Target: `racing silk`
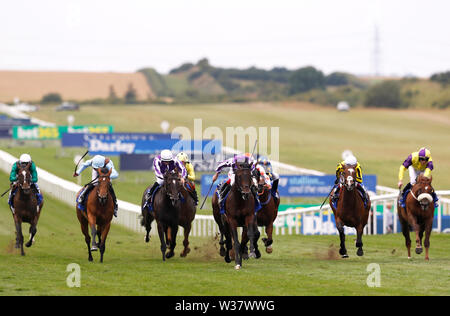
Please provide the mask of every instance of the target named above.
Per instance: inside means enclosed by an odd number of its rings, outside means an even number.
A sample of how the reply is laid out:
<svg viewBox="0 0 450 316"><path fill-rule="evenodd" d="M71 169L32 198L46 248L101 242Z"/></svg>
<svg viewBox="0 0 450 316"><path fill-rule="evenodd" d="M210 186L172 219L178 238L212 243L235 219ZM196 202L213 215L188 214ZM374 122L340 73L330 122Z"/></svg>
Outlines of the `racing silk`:
<svg viewBox="0 0 450 316"><path fill-rule="evenodd" d="M18 176L17 174L19 169L18 164L19 166L19 161L17 161L17 162L13 164L10 174L10 182L14 182L17 181ZM31 166L29 170L30 170L32 180L31 178L31 180L33 183L37 183L38 181L38 177L36 167L33 161L31 161Z"/></svg>
<svg viewBox="0 0 450 316"><path fill-rule="evenodd" d="M358 183L362 183L363 182L362 175L362 171L361 167L359 163L358 162L355 168L356 174L356 180ZM339 178L340 174L344 171L345 163L345 161L341 161L337 166L336 171L336 178Z"/></svg>
<svg viewBox="0 0 450 316"><path fill-rule="evenodd" d="M429 178L431 174L431 172L434 168L431 155L427 157L430 159L428 160L427 164L423 165L420 163L419 158L419 152L412 152L414 153L410 154L400 167L398 177L399 181L403 180L405 170L406 171L411 165L415 169L421 171L419 172L424 172L424 176L428 177Z"/></svg>
<svg viewBox="0 0 450 316"><path fill-rule="evenodd" d="M270 178L268 174L266 174L264 167L260 165L256 165L255 168L260 174L260 178L261 176L264 180L265 184L268 188L271 188L271 182Z"/></svg>
<svg viewBox="0 0 450 316"><path fill-rule="evenodd" d="M158 156L154 158L153 165L153 167L156 177L162 180L164 179L164 173L168 171L170 172L171 171L177 169L182 172L181 176L186 179L187 174L187 170L179 160L175 159L171 161L167 164L164 164L161 159L161 155L158 155Z"/></svg>
<svg viewBox="0 0 450 316"><path fill-rule="evenodd" d="M195 175L194 167L193 166L190 162L186 162L185 165L185 166L187 173L187 179L190 181L195 181L196 176Z"/></svg>
<svg viewBox="0 0 450 316"><path fill-rule="evenodd" d="M236 166L236 163L239 162L246 161L244 160L249 158L244 155L236 155L236 156L225 160L219 163L218 167L216 168L216 172L219 173L220 173L222 169L228 167L233 169L234 170ZM249 160L249 163L251 164L251 168L252 172L255 168L255 165L253 160Z"/></svg>
<svg viewBox="0 0 450 316"><path fill-rule="evenodd" d="M114 179L118 178L119 174L116 170L112 161L108 159L105 160L106 163L104 167L105 168L106 168L109 170L113 169L112 170L110 177L110 179ZM90 159L81 164L76 172L77 174L81 174L85 169L92 166L93 159Z"/></svg>

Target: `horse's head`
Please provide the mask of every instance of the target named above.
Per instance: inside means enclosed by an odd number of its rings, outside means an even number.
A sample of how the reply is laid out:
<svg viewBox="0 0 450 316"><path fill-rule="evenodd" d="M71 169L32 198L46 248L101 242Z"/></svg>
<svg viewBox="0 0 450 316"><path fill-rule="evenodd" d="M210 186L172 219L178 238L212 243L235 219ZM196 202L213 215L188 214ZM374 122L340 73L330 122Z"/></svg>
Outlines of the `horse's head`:
<svg viewBox="0 0 450 316"><path fill-rule="evenodd" d="M31 190L31 177L30 166L28 163L27 165L19 167L18 176L18 185L22 190L25 194L30 194Z"/></svg>
<svg viewBox="0 0 450 316"><path fill-rule="evenodd" d="M261 174L258 169L255 169L253 173L255 181L255 185L256 185L258 189L258 193L259 195L263 194L265 186L265 180L261 175Z"/></svg>
<svg viewBox="0 0 450 316"><path fill-rule="evenodd" d="M431 185L432 179L431 175L429 178L422 174L418 176L416 184L413 186L412 191L413 194L417 199L420 205L423 210L426 210L430 204L431 203L433 203L433 199L432 194L434 191L433 187Z"/></svg>
<svg viewBox="0 0 450 316"><path fill-rule="evenodd" d="M341 182L348 191L350 191L354 189L356 184L356 171L355 167L357 166L346 165L343 170L342 174L341 175Z"/></svg>
<svg viewBox="0 0 450 316"><path fill-rule="evenodd" d="M253 178L251 172L250 166L244 164L239 166L238 167L235 171L235 183L244 200L246 200L251 192L251 188L253 184L252 180Z"/></svg>
<svg viewBox="0 0 450 316"><path fill-rule="evenodd" d="M171 170L173 171L169 171L165 172L164 177L164 189L166 193L166 194L170 199L172 203L173 207L180 198L179 196L179 192L181 192L182 188L182 180L181 175L175 170Z"/></svg>
<svg viewBox="0 0 450 316"><path fill-rule="evenodd" d="M97 196L99 201L101 205L105 205L107 201L108 195L110 188L111 182L110 177L112 170L112 169L108 170L108 168L98 168L97 171L99 176L98 177L98 185Z"/></svg>

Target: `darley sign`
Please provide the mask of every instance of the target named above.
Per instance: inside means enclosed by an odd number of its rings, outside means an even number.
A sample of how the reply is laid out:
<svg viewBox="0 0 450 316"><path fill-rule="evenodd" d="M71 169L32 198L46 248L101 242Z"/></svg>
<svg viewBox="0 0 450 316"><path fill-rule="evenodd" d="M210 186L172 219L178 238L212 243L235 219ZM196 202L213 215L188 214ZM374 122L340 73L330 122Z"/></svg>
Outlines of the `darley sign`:
<svg viewBox="0 0 450 316"><path fill-rule="evenodd" d="M113 126L109 125L90 125L68 126L34 126L14 126L12 135L13 139L24 140L54 140L61 139L63 134L66 133L113 133Z"/></svg>

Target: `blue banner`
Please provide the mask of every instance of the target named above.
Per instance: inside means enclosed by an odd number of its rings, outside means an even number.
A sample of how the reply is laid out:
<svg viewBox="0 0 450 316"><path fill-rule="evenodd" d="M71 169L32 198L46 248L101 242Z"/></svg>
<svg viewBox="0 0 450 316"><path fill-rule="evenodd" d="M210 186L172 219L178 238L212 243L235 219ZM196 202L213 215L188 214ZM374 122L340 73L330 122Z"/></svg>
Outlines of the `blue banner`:
<svg viewBox="0 0 450 316"><path fill-rule="evenodd" d="M314 175L280 175L280 179L278 189L280 196L293 197L326 197L330 192L336 179L335 175L316 176ZM367 190L374 192L376 192L376 184L377 182L376 175L363 175L363 183Z"/></svg>
<svg viewBox="0 0 450 316"><path fill-rule="evenodd" d="M280 175L280 179L278 189L280 196L287 197L326 197L330 192L334 184L336 178L335 175L316 176L312 175ZM363 175L364 185L368 191L376 192L376 184L377 182L376 175ZM212 180L212 175L202 175L201 182L202 190L201 194L204 196L206 195ZM220 183L222 180L227 178L227 175L221 175L216 183Z"/></svg>
<svg viewBox="0 0 450 316"><path fill-rule="evenodd" d="M80 134L63 133L62 138L62 147L89 147L91 141L97 140L102 141L142 141L165 140L171 140L171 134L153 133L94 133L78 133ZM179 139L179 135L175 135L176 139L177 140Z"/></svg>
<svg viewBox="0 0 450 316"><path fill-rule="evenodd" d="M156 155L157 154L120 154L120 171L148 171L153 169L153 161Z"/></svg>

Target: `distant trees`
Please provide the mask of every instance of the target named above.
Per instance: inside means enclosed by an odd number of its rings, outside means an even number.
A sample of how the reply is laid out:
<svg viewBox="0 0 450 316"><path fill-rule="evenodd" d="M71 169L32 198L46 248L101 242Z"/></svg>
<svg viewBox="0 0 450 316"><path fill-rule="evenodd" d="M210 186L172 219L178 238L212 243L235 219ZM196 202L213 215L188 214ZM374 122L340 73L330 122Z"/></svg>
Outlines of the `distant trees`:
<svg viewBox="0 0 450 316"><path fill-rule="evenodd" d="M433 74L430 78L430 80L433 81L438 82L445 86L450 84L450 71L445 72Z"/></svg>
<svg viewBox="0 0 450 316"><path fill-rule="evenodd" d="M313 67L310 66L308 67L301 68L293 72L289 79L289 94L293 95L294 94L308 91L314 89L325 89L325 77L323 73Z"/></svg>
<svg viewBox="0 0 450 316"><path fill-rule="evenodd" d="M42 104L56 103L60 103L62 102L62 98L60 94L52 92L52 93L45 94L42 98L41 101Z"/></svg>
<svg viewBox="0 0 450 316"><path fill-rule="evenodd" d="M130 83L124 97L126 105L127 104L135 104L137 101L137 92L132 83Z"/></svg>
<svg viewBox="0 0 450 316"><path fill-rule="evenodd" d="M388 80L376 84L370 87L367 92L364 104L369 107L377 107L400 108L405 107L408 105L402 101L400 85L398 82L392 80Z"/></svg>

